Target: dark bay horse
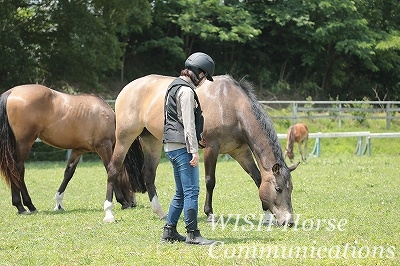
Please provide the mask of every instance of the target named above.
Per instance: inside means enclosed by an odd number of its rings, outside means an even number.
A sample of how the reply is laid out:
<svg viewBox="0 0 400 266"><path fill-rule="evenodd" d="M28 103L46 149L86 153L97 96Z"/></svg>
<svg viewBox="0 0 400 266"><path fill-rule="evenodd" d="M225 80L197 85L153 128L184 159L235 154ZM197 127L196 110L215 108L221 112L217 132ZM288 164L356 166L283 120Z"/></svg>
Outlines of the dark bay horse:
<svg viewBox="0 0 400 266"><path fill-rule="evenodd" d="M56 91L41 85L32 84L15 87L3 93L0 98L0 172L11 187L12 197L12 203L18 210L20 214L38 211L33 204L25 184L25 168L24 163L28 156L34 142L38 137L43 142L51 146L62 149L72 149L64 174L64 178L56 194L56 205L55 210L63 209L62 202L65 190L74 173L80 158L84 152L96 152L102 159L104 166L107 166L111 158L115 140L115 113L107 103L99 97L92 95L70 95ZM122 190L128 181L126 175L126 171L121 171L121 175L117 179L114 187L117 200L121 203L123 209L131 206L129 191ZM134 182L143 161L137 156L128 156L123 165L135 176L130 176L131 185L141 191L144 187L144 183L138 183ZM143 154L138 140L134 140L129 151L138 154ZM27 211L23 205L27 207Z"/></svg>
<svg viewBox="0 0 400 266"><path fill-rule="evenodd" d="M285 151L285 158L286 156L291 160L289 161L293 162L294 156L294 143L297 143L298 145L300 155L303 162L306 163L307 155L308 143L308 139L309 133L308 128L305 124L301 123L297 123L289 128L287 134L287 145ZM303 152L302 145L304 142L304 150Z"/></svg>
<svg viewBox="0 0 400 266"><path fill-rule="evenodd" d="M206 141L206 146L204 150L204 158L206 189L206 201L203 209L209 219L213 219L212 197L215 184L215 172L218 154L230 154L252 178L259 189L259 194L264 212L270 210L274 215L279 225L293 222L293 213L291 201L292 184L291 173L298 165L289 167L286 165L278 137L270 119L255 97L249 84L243 81L239 83L227 75L214 77L214 82L207 81L196 90L202 106L205 122L203 135ZM109 185L112 185L112 181L118 175L129 146L140 135L145 155L144 177L153 211L162 219L165 215L158 200L154 183L156 174L156 170L160 160L162 146L164 97L167 87L175 78L157 75L150 75L135 80L125 86L119 94L115 102L116 122L116 143L112 158L108 168ZM104 205L106 213L105 221L113 221L112 208L112 194L108 194ZM258 168L253 158L253 154L257 162Z"/></svg>

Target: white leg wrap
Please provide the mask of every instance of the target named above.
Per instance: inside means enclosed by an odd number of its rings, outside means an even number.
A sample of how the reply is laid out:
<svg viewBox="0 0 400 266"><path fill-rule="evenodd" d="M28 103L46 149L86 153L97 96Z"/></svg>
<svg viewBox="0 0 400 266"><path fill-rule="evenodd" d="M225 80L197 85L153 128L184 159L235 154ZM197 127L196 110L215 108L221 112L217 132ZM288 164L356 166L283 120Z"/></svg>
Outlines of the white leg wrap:
<svg viewBox="0 0 400 266"><path fill-rule="evenodd" d="M132 203L135 208L137 205L136 193L134 191L132 194Z"/></svg>
<svg viewBox="0 0 400 266"><path fill-rule="evenodd" d="M151 201L151 205L153 212L157 214L161 220L166 218L166 214L163 211L160 203L157 196L154 196L152 200Z"/></svg>
<svg viewBox="0 0 400 266"><path fill-rule="evenodd" d="M115 220L115 219L112 213L113 205L113 203L107 200L104 202L104 206L105 216L103 220L103 222L114 222Z"/></svg>
<svg viewBox="0 0 400 266"><path fill-rule="evenodd" d="M63 206L62 205L63 198L64 196L64 192L60 194L59 192L56 192L54 199L56 200L56 207L55 205L54 211L63 210L64 210Z"/></svg>

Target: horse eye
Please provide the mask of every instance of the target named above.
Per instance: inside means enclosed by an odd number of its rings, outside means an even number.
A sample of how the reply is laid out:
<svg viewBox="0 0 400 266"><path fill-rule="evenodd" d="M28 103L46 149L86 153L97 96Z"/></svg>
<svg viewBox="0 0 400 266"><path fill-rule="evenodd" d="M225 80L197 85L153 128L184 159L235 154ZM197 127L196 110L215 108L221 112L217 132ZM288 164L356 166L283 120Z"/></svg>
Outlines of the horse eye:
<svg viewBox="0 0 400 266"><path fill-rule="evenodd" d="M277 193L281 193L282 192L282 188L278 187L275 188L275 189Z"/></svg>

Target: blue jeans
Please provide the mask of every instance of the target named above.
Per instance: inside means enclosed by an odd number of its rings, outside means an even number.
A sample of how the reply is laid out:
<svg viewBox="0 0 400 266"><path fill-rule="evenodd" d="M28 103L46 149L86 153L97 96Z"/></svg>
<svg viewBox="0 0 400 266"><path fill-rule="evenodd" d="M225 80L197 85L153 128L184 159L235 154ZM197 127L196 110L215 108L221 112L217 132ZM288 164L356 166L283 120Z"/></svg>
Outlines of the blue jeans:
<svg viewBox="0 0 400 266"><path fill-rule="evenodd" d="M198 206L199 184L199 166L193 167L189 163L193 155L187 152L186 148L182 148L180 149L166 152L166 154L173 166L176 189L175 194L170 204L166 222L169 225L177 225L180 216L183 209L186 226L188 224L188 217L187 212L191 209L195 211L197 220Z"/></svg>

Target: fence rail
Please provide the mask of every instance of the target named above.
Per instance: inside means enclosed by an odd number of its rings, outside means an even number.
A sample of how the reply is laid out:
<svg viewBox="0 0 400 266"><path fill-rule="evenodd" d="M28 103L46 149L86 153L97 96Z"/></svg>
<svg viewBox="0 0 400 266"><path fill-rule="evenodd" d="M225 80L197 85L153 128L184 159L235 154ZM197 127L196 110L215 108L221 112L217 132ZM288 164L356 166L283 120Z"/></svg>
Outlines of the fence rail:
<svg viewBox="0 0 400 266"><path fill-rule="evenodd" d="M355 152L358 156L366 155L371 156L371 138L400 138L400 133L372 133L368 131L363 131L361 132L338 132L324 133L320 132L316 133L309 133L309 138L314 138L316 139L314 147L312 151L309 156L320 157L321 151L321 138L340 138L357 137L357 142ZM278 139L287 139L287 134L278 134Z"/></svg>
<svg viewBox="0 0 400 266"><path fill-rule="evenodd" d="M319 119L323 118L336 119L340 128L344 119L367 120L386 120L386 130L390 129L390 123L394 120L400 120L400 101L266 101L262 100L258 101L268 110L280 110L284 108L288 108L293 112L289 115L269 115L273 119L290 119L294 125L300 119ZM115 105L115 100L105 100L113 109Z"/></svg>
<svg viewBox="0 0 400 266"><path fill-rule="evenodd" d="M390 123L394 120L400 120L400 116L396 116L400 111L400 101L258 101L268 109L273 110L288 108L292 110L292 114L284 116L275 116L271 115L271 118L276 119L291 119L294 125L298 119L306 118L311 119L325 118L337 119L340 128L341 127L343 119L357 119L355 120L377 119L386 120L386 129L390 129Z"/></svg>

